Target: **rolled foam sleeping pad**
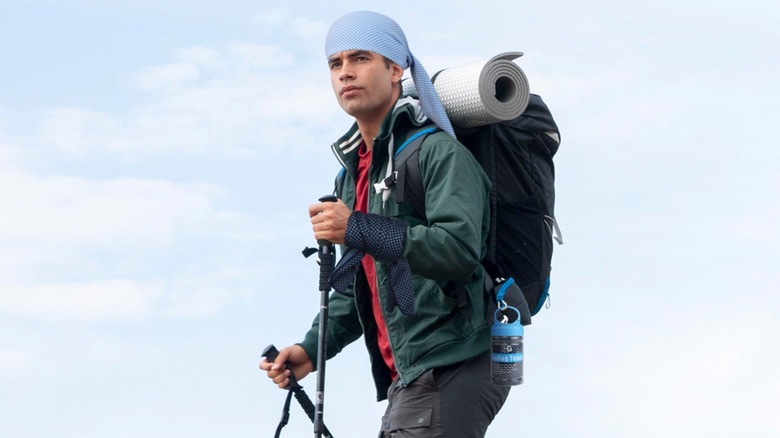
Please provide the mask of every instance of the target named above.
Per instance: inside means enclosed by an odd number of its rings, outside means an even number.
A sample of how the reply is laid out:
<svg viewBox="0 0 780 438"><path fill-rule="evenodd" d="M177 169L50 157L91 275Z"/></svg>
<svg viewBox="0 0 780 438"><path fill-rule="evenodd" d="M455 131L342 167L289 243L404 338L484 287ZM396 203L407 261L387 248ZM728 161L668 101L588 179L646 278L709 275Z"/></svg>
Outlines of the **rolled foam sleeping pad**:
<svg viewBox="0 0 780 438"><path fill-rule="evenodd" d="M522 70L513 60L523 55L523 52L505 52L488 60L442 70L433 76L433 83L451 123L459 128L472 128L504 120L511 120L521 115L527 106L530 98L530 92L527 78ZM413 81L406 79L402 83L404 93L416 94Z"/></svg>

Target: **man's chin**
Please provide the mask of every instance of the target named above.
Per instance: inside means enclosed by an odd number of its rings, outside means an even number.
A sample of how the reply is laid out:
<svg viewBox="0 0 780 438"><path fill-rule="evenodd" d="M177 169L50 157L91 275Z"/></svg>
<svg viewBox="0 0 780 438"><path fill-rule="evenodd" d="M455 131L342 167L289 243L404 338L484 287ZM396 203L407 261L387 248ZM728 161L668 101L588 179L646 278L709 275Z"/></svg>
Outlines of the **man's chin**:
<svg viewBox="0 0 780 438"><path fill-rule="evenodd" d="M351 101L346 102L342 102L341 106L344 112L353 117L357 118L361 114L362 110L361 106L356 103L358 102Z"/></svg>

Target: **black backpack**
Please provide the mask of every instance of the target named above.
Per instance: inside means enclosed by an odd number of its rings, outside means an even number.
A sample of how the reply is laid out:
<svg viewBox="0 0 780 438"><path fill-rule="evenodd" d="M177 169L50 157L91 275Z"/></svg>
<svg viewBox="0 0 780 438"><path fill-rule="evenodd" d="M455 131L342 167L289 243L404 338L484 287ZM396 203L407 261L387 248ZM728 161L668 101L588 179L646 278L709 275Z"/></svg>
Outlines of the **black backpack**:
<svg viewBox="0 0 780 438"><path fill-rule="evenodd" d="M504 301L511 306L524 307L526 302L531 315L535 315L549 298L551 263L554 239L562 245L561 233L554 216L554 170L553 157L559 148L560 134L549 110L539 95L531 94L528 106L518 118L469 129L455 129L458 140L467 147L484 169L492 184L490 196L491 223L488 241L488 252L482 263L489 275L490 284L486 288L501 292ZM395 201L409 204L420 217L425 217L424 193L417 154L424 140L436 128L426 128L411 135L397 150L395 160L395 182L385 182L396 185ZM520 287L523 297L512 296L514 287L508 288L513 283ZM340 193L343 177L343 170L336 179L336 192ZM530 318L523 317L523 324L530 323ZM489 308L488 315L492 314L494 306Z"/></svg>
<svg viewBox="0 0 780 438"><path fill-rule="evenodd" d="M490 197L491 221L487 256L482 263L496 286L511 278L520 287L532 315L536 314L548 299L549 293L553 240L563 243L554 214L554 170L553 157L559 148L560 134L552 115L540 96L532 94L526 109L518 118L469 129L455 129L459 141L467 147L484 169L492 184ZM417 153L427 133L423 130L420 136L412 135L408 144L399 148L400 152L396 158L397 182L396 201L407 203L424 218L424 193L417 160ZM512 299L507 296L506 301L512 306Z"/></svg>

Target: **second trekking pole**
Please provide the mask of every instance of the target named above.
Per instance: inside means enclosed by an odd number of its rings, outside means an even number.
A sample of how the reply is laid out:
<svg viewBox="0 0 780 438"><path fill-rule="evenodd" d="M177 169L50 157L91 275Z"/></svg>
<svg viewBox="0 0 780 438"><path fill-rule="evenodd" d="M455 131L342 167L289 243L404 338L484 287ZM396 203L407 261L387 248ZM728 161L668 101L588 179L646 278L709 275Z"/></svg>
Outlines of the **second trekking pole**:
<svg viewBox="0 0 780 438"><path fill-rule="evenodd" d="M315 415L313 421L313 426L315 438L321 438L324 431L324 422L323 418L324 402L325 371L326 363L328 308L329 295L331 290L329 279L335 266L335 248L333 243L323 239L317 240L320 269L319 289L320 293L320 308L317 358L317 376L315 404ZM319 202L336 202L337 196L327 195L319 198Z"/></svg>

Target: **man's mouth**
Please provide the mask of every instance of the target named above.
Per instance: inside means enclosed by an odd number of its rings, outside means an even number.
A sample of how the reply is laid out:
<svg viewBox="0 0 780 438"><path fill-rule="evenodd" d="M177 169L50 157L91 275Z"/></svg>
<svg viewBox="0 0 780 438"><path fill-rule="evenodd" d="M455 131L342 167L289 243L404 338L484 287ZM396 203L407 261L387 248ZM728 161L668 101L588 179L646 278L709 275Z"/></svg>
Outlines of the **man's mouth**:
<svg viewBox="0 0 780 438"><path fill-rule="evenodd" d="M350 86L352 85L348 86L345 86L341 91L341 95L344 96L348 96L354 94L355 94L355 92L360 90L360 88L356 86Z"/></svg>

